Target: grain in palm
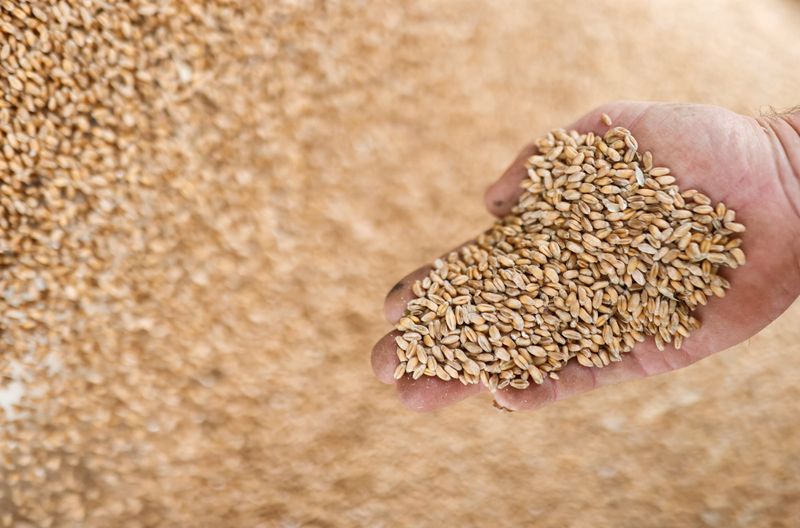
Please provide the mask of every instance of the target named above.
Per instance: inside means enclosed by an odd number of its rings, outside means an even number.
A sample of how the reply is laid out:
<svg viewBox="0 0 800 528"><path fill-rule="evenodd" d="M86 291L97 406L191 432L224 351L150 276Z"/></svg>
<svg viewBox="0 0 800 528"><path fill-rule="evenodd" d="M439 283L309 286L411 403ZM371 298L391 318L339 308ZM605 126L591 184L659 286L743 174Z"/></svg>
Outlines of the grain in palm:
<svg viewBox="0 0 800 528"><path fill-rule="evenodd" d="M524 191L512 211L471 243L437 261L427 277L413 285L414 294L397 326L399 363L394 376L436 376L444 380L457 379L465 384L482 383L491 390L510 386L521 390L552 377L572 359L586 367L602 367L621 360L623 355L651 335L660 351L670 342L677 350L701 323L691 313L713 296L722 297L731 284L718 273L722 267L735 268L746 263L739 236L745 226L736 222L735 212L695 190L680 191L668 167L654 167L652 153L639 154L638 143L628 129L612 126L607 115L600 120L610 128L603 136L556 129L537 142L538 153L527 160L528 177L522 184Z"/></svg>

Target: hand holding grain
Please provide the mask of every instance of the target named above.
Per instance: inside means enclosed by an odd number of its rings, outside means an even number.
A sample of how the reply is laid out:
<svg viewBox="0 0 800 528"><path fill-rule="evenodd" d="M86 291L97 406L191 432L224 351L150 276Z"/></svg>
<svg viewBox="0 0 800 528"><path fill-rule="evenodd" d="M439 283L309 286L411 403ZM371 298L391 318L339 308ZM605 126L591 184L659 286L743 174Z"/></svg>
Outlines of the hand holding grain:
<svg viewBox="0 0 800 528"><path fill-rule="evenodd" d="M796 238L800 225L797 175L800 162L800 136L795 118L770 118L758 120L710 106L636 103L616 103L593 111L570 127L582 132L605 133L607 128L600 119L602 113L608 114L616 125L628 128L639 141L640 149L652 151L658 165L670 166L682 189L696 188L718 201L723 201L738 213L738 220L748 224L743 246L748 255L748 265L736 272L728 295L693 313L703 321L703 327L692 334L679 351L668 346L662 353L649 338L620 360L601 369L581 366L574 361L558 372L559 378L523 389L506 388L496 392L495 400L508 409L528 409L599 386L676 369L744 340L765 326L788 306L800 291L800 268ZM405 376L396 382L399 398L410 408L421 410L435 409L481 391L481 386L424 377L417 380ZM487 207L500 217L509 212L521 193L520 183L526 176L525 161L535 151L529 146L486 194ZM398 364L394 338L400 333L392 331L373 348L372 361L377 377L388 383L394 382L393 373ZM416 296L410 291L414 281L425 276L431 267L427 265L406 277L388 295L385 306L387 318L394 323L399 319L408 301Z"/></svg>

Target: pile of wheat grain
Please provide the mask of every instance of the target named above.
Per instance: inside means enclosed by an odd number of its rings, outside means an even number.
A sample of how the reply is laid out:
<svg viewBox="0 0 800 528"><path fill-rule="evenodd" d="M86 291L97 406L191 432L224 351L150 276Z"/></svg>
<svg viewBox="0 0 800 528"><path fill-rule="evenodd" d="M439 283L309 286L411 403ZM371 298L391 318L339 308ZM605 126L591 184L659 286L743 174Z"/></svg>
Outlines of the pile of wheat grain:
<svg viewBox="0 0 800 528"><path fill-rule="evenodd" d="M427 277L413 285L414 294L396 328L403 333L396 338L398 359L395 377L436 376L443 380L457 379L465 384L480 383L493 390L510 386L521 390L548 377L558 379L557 372L573 358L585 367L604 367L650 335L662 351L667 342L680 349L683 340L701 325L691 312L711 296L723 296L730 283L717 273L723 267L736 268L746 261L737 236L745 227L735 221L735 212L695 190L680 191L668 168L654 166L651 152L639 153L637 141L625 127L610 127L603 137L558 129L536 142L539 152L527 161L529 178L523 182L524 191L512 212L471 243L437 261Z"/></svg>
<svg viewBox="0 0 800 528"><path fill-rule="evenodd" d="M151 352L153 345L173 334L179 319L164 320L150 300L169 290L188 272L167 256L182 239L174 226L194 221L183 203L196 198L173 174L186 148L174 148L166 139L174 136L173 118L179 102L190 96L204 75L215 49L223 42L238 17L233 7L151 1L103 2L64 0L57 2L14 1L0 3L0 319L0 380L0 475L7 486L0 489L0 526L80 525L93 512L93 519L143 512L143 497L157 492L147 486L130 487L121 501L113 496L158 456L154 434L163 428L163 416L144 410L157 392L161 407L182 404L180 376L189 373L177 358ZM236 225L219 210L218 219L228 227L228 240L236 241ZM151 522L154 512L144 513L141 522ZM129 457L137 457L145 466L128 463Z"/></svg>

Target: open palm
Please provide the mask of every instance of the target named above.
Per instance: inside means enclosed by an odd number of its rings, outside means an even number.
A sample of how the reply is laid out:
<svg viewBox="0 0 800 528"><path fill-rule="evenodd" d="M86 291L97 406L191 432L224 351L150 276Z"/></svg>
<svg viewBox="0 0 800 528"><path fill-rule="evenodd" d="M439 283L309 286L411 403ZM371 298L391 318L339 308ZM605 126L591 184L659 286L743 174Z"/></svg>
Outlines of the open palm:
<svg viewBox="0 0 800 528"><path fill-rule="evenodd" d="M510 388L497 391L495 398L500 405L513 410L528 409L601 386L678 369L749 338L781 314L800 293L800 191L797 172L799 159L792 157L791 142L800 143L800 131L787 120L775 118L757 120L718 107L697 105L620 102L603 106L591 112L569 127L584 132L604 133L607 128L600 120L601 113L609 114L615 126L627 127L638 140L641 151L651 150L655 165L670 167L681 189L695 188L737 212L737 220L748 227L742 238L748 263L730 276L732 286L725 298L715 299L695 313L703 324L677 351L669 345L664 352L658 350L651 338L637 346L620 361L601 369L583 367L573 362L559 372L559 380L545 379L545 383L522 390ZM406 376L396 381L399 399L413 410L432 410L486 390L480 385L464 385L456 381L446 382L434 377L423 377L415 381ZM525 160L536 151L529 145L486 194L487 208L499 217L509 212L521 193L520 182L526 175ZM409 300L415 297L410 289L414 281L425 276L431 267L425 266L408 275L387 295L385 313L389 322L396 323ZM387 383L396 383L392 375L398 363L393 339L399 332L391 332L378 342L372 351L372 362L377 378Z"/></svg>

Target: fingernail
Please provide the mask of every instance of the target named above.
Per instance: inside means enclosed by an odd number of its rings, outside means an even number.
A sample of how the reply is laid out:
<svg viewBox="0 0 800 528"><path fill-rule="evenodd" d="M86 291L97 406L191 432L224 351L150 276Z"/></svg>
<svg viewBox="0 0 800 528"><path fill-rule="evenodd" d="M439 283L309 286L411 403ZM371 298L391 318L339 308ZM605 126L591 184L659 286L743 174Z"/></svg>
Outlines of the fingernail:
<svg viewBox="0 0 800 528"><path fill-rule="evenodd" d="M398 291L402 289L405 285L403 281L400 281L394 285L389 292L387 296L387 297Z"/></svg>

